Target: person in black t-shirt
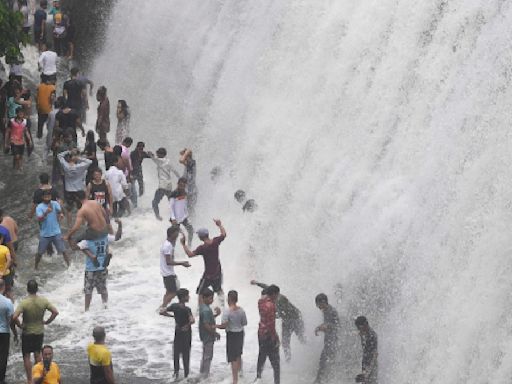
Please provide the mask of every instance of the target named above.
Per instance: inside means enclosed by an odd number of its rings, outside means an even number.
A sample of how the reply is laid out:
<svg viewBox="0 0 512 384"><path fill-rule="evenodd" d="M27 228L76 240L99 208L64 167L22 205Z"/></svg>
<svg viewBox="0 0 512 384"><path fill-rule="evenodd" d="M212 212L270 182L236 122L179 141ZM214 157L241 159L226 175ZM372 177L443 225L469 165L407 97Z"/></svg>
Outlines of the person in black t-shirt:
<svg viewBox="0 0 512 384"><path fill-rule="evenodd" d="M76 111L68 107L62 107L56 115L56 127L53 129L59 129L63 132L70 132L73 138L75 145L77 144L77 136L76 129L79 127L82 133L82 137L85 137L85 131L81 123L80 116ZM59 97L58 101L61 105L65 105L65 100L61 97Z"/></svg>
<svg viewBox="0 0 512 384"><path fill-rule="evenodd" d="M98 204L102 205L104 209L108 210L109 214L112 215L113 213L113 209L112 192L110 184L102 178L102 170L99 168L95 168L92 173L92 178L91 182L87 185L87 189L86 193L89 200L95 200Z"/></svg>
<svg viewBox="0 0 512 384"><path fill-rule="evenodd" d="M130 156L132 164L132 172L131 174L133 179L137 181L139 189L139 196L142 196L144 192L144 186L142 164L143 160L150 157L149 152L144 151L145 143L143 142L138 142L135 150L131 152Z"/></svg>
<svg viewBox="0 0 512 384"><path fill-rule="evenodd" d="M84 83L78 79L79 73L79 69L75 67L71 69L71 79L65 82L63 88L63 94L66 99L66 106L74 110L80 117L82 113L84 106L84 100L87 96L86 91L86 87Z"/></svg>
<svg viewBox="0 0 512 384"><path fill-rule="evenodd" d="M191 326L195 321L190 308L185 305L189 300L189 291L186 289L179 289L177 292L179 303L171 304L165 311L160 313L164 316L175 317L174 353L174 377L176 380L179 376L179 360L181 354L182 356L184 371L184 378L188 377L190 362L191 338ZM167 312L173 312L174 315L171 315Z"/></svg>

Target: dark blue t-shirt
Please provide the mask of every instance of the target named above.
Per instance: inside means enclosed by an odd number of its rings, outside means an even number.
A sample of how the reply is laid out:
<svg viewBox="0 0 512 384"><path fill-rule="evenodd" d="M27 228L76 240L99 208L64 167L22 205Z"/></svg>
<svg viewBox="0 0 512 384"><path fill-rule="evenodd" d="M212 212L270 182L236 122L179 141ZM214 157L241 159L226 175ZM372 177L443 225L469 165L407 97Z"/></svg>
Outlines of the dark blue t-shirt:
<svg viewBox="0 0 512 384"><path fill-rule="evenodd" d="M2 245L4 245L10 242L11 242L12 239L11 238L9 232L7 228L1 225L0 226L0 233L3 237L3 241Z"/></svg>
<svg viewBox="0 0 512 384"><path fill-rule="evenodd" d="M34 15L34 29L40 31L41 29L41 23L47 19L47 14L45 10L38 8L40 9L37 9Z"/></svg>

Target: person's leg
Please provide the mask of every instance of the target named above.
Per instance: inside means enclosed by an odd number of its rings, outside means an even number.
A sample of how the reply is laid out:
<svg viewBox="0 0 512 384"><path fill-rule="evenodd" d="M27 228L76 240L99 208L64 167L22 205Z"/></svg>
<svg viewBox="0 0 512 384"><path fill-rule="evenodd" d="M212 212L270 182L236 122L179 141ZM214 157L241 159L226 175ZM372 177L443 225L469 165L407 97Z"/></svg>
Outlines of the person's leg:
<svg viewBox="0 0 512 384"><path fill-rule="evenodd" d="M233 384L237 384L238 382L239 373L241 369L241 358L238 358L238 359L232 362L231 363L232 376Z"/></svg>
<svg viewBox="0 0 512 384"><path fill-rule="evenodd" d="M282 344L285 356L286 361L289 362L291 359L291 350L290 346L292 329L292 325L290 321L283 321L282 324Z"/></svg>
<svg viewBox="0 0 512 384"><path fill-rule="evenodd" d="M48 247L48 245L52 243L50 238L46 238L42 236L40 236L39 240L38 249L35 258L35 269L37 270L43 254L45 253Z"/></svg>
<svg viewBox="0 0 512 384"><path fill-rule="evenodd" d="M268 352L268 349L266 340L259 340L259 350L257 364L257 378L261 378L262 373L267 356Z"/></svg>
<svg viewBox="0 0 512 384"><path fill-rule="evenodd" d="M91 302L92 298L92 294L94 287L94 274L95 273L86 271L84 275L84 284L85 306L86 313L89 309Z"/></svg>
<svg viewBox="0 0 512 384"><path fill-rule="evenodd" d="M140 173L136 175L136 179L138 184L139 192L139 196L142 196L144 193L144 184L142 171L140 171Z"/></svg>
<svg viewBox="0 0 512 384"><path fill-rule="evenodd" d="M192 225L187 218L182 223L185 227L187 231L188 235L188 246L191 247L194 230Z"/></svg>
<svg viewBox="0 0 512 384"><path fill-rule="evenodd" d="M65 245L61 235L57 235L51 238L51 242L54 245L57 252L62 254L65 262L68 268L69 268L70 264L70 258L68 254L65 249Z"/></svg>
<svg viewBox="0 0 512 384"><path fill-rule="evenodd" d="M130 184L130 199L134 207L135 208L136 208L138 204L137 191L135 184L135 178Z"/></svg>
<svg viewBox="0 0 512 384"><path fill-rule="evenodd" d="M43 129L44 125L48 118L48 114L39 114L38 112L38 118L37 137L39 139L41 139L43 135Z"/></svg>
<svg viewBox="0 0 512 384"><path fill-rule="evenodd" d="M280 384L280 362L279 345L277 344L272 347L272 348L269 352L269 358L271 365L273 369L274 377L274 384Z"/></svg>
<svg viewBox="0 0 512 384"><path fill-rule="evenodd" d="M32 363L30 357L30 353L24 353L23 356L23 361L24 367L26 374L27 379L27 383L32 384Z"/></svg>
<svg viewBox="0 0 512 384"><path fill-rule="evenodd" d="M0 383L4 383L9 353L10 335L9 333L0 333Z"/></svg>
<svg viewBox="0 0 512 384"><path fill-rule="evenodd" d="M175 333L174 341L173 346L173 350L174 370L174 375L176 379L179 373L180 365L179 360L182 347L182 341L179 333Z"/></svg>
<svg viewBox="0 0 512 384"><path fill-rule="evenodd" d="M213 356L214 342L206 342L208 343L203 343L203 352L200 370L200 372L204 377L208 377L210 373L211 362L213 358Z"/></svg>
<svg viewBox="0 0 512 384"><path fill-rule="evenodd" d="M315 381L316 384L321 383L323 382L325 377L326 377L327 363L327 352L325 346L323 350L322 350L319 362L319 366L317 374Z"/></svg>
<svg viewBox="0 0 512 384"><path fill-rule="evenodd" d="M158 188L155 192L155 194L152 203L152 207L156 217L158 220L162 220L162 219L159 213L159 204L165 194L165 190Z"/></svg>
<svg viewBox="0 0 512 384"><path fill-rule="evenodd" d="M190 361L191 341L191 333L189 333L185 335L184 346L183 345L182 355L184 367L184 378L188 377L190 368Z"/></svg>
<svg viewBox="0 0 512 384"><path fill-rule="evenodd" d="M107 308L108 300L107 279L108 275L108 271L105 269L106 270L97 273L98 280L97 284L98 290L101 296L102 302L104 306L105 310Z"/></svg>

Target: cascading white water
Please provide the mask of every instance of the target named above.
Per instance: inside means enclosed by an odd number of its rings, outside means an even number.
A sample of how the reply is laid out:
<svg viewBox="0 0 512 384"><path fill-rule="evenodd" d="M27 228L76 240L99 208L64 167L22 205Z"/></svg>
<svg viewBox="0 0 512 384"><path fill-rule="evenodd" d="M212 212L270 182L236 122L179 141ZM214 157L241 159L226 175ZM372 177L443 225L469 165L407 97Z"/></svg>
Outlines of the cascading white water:
<svg viewBox="0 0 512 384"><path fill-rule="evenodd" d="M334 288L341 284L342 298L336 305L346 319L364 313L380 335L381 383L506 383L512 374L510 235L512 183L508 182L511 164L510 133L512 4L502 0L472 1L412 1L230 0L219 1L123 0L116 4L103 53L96 61L93 80L108 87L112 106L117 99L126 99L132 110L132 136L153 148L164 146L175 155L183 146L191 146L198 161L199 210L194 224L212 227L211 218L221 216L229 233L222 254L227 288L237 288L245 294L241 304L250 310L252 339L257 321L255 306L257 292L246 284L253 277L276 283L304 311L310 337L310 347L296 349L295 375L309 381L313 377L321 341L311 335L312 327L321 320L313 300L317 292L324 291L335 301ZM169 363L155 341L172 336L154 328L164 323L138 305L149 299L155 308L162 290L157 268L159 242L163 240L165 225L154 223L150 213L138 223L125 223L139 251L125 251L152 266L140 271L141 281L119 278L111 289L113 300L129 303L130 291L115 291L139 283L134 311L111 311L119 341L139 334L138 345L146 348L141 376L166 377L160 370ZM257 214L242 214L232 194L241 187L260 205ZM197 261L191 271L178 271L181 281L193 289L202 267ZM348 354L360 355L355 332L345 339ZM255 363L255 341L249 341L247 370ZM216 184L210 180L209 171L216 165L224 171ZM219 364L216 377L229 379L228 369ZM156 299L144 291L152 278ZM148 195L157 183L148 180ZM144 164L149 180L153 166ZM223 359L223 352L217 348L216 361ZM119 350L117 360L129 365ZM140 203L149 208L151 195Z"/></svg>

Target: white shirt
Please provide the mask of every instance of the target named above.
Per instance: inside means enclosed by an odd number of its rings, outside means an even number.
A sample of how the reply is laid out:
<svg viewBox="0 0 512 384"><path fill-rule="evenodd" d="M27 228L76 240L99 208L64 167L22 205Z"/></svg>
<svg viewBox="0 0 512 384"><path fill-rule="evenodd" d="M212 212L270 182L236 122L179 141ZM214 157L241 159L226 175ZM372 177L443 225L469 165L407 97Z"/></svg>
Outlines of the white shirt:
<svg viewBox="0 0 512 384"><path fill-rule="evenodd" d="M171 198L169 199L170 209L170 216L171 220L175 220L179 223L181 223L187 219L188 217L187 199L185 193L181 194L175 190L171 195Z"/></svg>
<svg viewBox="0 0 512 384"><path fill-rule="evenodd" d="M159 183L159 189L172 190L172 181L171 176L172 172L177 178L181 177L172 165L170 159L163 157L165 158L152 157L152 161L153 160L157 166L157 170Z"/></svg>
<svg viewBox="0 0 512 384"><path fill-rule="evenodd" d="M167 239L161 247L160 252L160 272L163 277L171 276L175 276L174 265L168 265L166 259L166 255L170 255L171 262L174 260L174 248L172 244Z"/></svg>
<svg viewBox="0 0 512 384"><path fill-rule="evenodd" d="M57 55L55 52L51 51L46 51L42 52L39 58L38 62L43 74L46 75L51 75L56 74L57 70Z"/></svg>
<svg viewBox="0 0 512 384"><path fill-rule="evenodd" d="M128 187L125 174L115 166L111 166L105 173L105 177L111 187L112 191L112 197L114 202L118 202L122 200L125 196L124 189Z"/></svg>

